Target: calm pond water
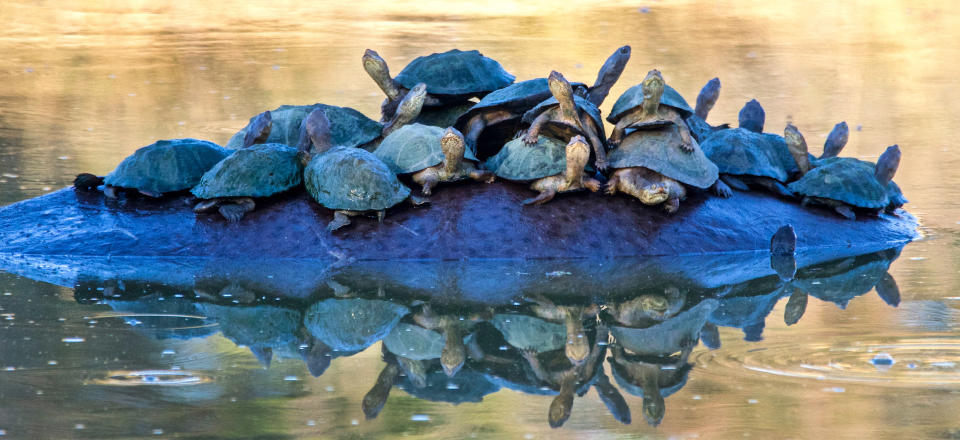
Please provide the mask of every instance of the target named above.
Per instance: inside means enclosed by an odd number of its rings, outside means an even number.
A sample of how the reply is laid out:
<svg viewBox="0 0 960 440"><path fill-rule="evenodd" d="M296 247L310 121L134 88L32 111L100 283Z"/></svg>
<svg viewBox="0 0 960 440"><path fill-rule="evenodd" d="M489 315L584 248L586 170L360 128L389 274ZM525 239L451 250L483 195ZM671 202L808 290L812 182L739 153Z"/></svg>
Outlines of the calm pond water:
<svg viewBox="0 0 960 440"><path fill-rule="evenodd" d="M104 267L70 260L18 274L0 273L0 435L11 438L585 438L960 438L960 265L957 241L960 230L960 150L955 145L960 109L960 12L954 2L863 1L859 2L663 1L557 5L547 1L396 4L392 2L267 2L77 1L47 2L8 0L0 3L0 47L6 61L0 69L0 206L65 187L77 172L107 173L130 152L159 138L196 137L223 143L255 114L285 104L330 103L377 116L382 95L359 64L364 48L376 49L396 69L417 56L452 48L479 49L521 79L544 76L553 68L587 83L613 48L629 43L634 54L612 98L656 68L691 102L704 82L717 75L724 85L710 122L733 122L742 103L756 97L766 108L769 132L791 120L802 129L815 154L835 123L845 119L852 129L845 155L872 160L890 144L899 143L904 155L896 178L923 226L924 239L901 248L802 267L792 282L750 269L766 265L762 255L680 261L625 261L603 269L534 262L509 269L463 263L357 267L334 274L309 277L309 262L245 265L241 262L182 261L116 262ZM588 378L573 384L573 409L561 429L548 426L550 405L564 406L562 376L573 370ZM567 316L578 316L586 361L575 367L563 349ZM637 317L638 304L660 311ZM507 280L491 286L490 273ZM442 368L461 368L449 379ZM607 331L618 343L603 345Z"/></svg>

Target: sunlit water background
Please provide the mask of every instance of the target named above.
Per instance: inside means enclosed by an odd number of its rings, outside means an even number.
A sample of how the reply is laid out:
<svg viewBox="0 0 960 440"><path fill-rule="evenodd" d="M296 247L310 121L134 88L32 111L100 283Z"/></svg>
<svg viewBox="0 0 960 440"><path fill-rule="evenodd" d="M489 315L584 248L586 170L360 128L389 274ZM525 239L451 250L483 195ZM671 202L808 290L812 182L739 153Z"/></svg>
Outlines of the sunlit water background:
<svg viewBox="0 0 960 440"><path fill-rule="evenodd" d="M107 173L130 152L159 138L196 137L223 143L256 113L282 105L319 102L352 107L376 119L382 94L360 67L364 48L376 49L397 71L415 56L453 48L478 49L521 79L544 76L553 68L573 79L591 83L599 66L614 48L630 43L634 57L601 110L608 111L615 97L654 67L691 102L704 82L717 75L724 85L710 122L733 122L742 103L756 97L767 111L767 131L778 132L788 120L801 128L815 153L834 124L845 119L852 129L845 155L873 160L888 145L899 143L904 153L897 179L924 228L925 240L907 246L889 269L902 290L902 304L892 309L873 294L856 297L844 309L812 298L802 321L788 328L782 320L785 297L770 312L761 342L745 342L739 329L721 328L722 349L711 351L699 345L687 385L667 400L667 414L659 427L646 426L636 411L631 426L614 422L593 391L577 401L571 419L559 430L550 430L545 421L549 398L505 390L484 397L483 402L456 405L418 400L395 390L379 418L365 421L358 404L382 367L379 344L353 356L337 358L325 374L313 379L299 360L277 360L265 370L248 351L219 335L190 340L158 339L133 331L124 320L90 318L110 309L76 304L72 290L0 273L0 306L9 327L0 326L0 363L16 370L0 372L0 434L13 438L102 438L167 437L278 438L406 436L426 438L615 438L877 438L960 437L960 358L957 244L960 151L956 145L960 104L960 12L954 2L797 2L661 1L555 5L551 1L396 4L392 2L251 2L83 1L43 2L12 0L1 2L0 63L0 204L8 204L67 186L77 172ZM172 369L204 372L213 385L168 387L107 387L90 385L91 374L115 370ZM878 351L903 359L885 372L866 362ZM813 365L846 365L843 374L818 374ZM928 366L915 373L906 365L919 362ZM640 398L627 396L632 408L640 408Z"/></svg>

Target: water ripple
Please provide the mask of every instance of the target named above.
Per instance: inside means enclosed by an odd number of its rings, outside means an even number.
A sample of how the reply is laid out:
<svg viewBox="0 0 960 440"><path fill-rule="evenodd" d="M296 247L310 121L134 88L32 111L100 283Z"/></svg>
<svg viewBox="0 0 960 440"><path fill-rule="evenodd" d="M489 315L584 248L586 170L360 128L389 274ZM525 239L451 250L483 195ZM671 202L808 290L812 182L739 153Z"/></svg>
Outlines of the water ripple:
<svg viewBox="0 0 960 440"><path fill-rule="evenodd" d="M88 384L98 385L119 386L186 386L204 384L212 382L213 378L209 376L195 372L183 370L150 370L128 371L119 370L107 372L106 377L88 380Z"/></svg>

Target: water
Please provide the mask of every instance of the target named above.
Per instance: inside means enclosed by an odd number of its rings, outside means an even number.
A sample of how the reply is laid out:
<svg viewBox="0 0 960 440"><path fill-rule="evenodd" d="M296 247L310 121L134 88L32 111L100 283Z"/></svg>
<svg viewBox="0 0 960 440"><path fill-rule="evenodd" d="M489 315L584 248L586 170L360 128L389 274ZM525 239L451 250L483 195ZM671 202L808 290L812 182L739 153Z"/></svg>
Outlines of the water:
<svg viewBox="0 0 960 440"><path fill-rule="evenodd" d="M361 402L393 360L375 334L365 347L324 353L304 318L335 290L322 283L297 296L263 272L242 280L203 280L204 262L175 264L164 279L142 279L91 269L78 279L68 268L35 271L30 278L0 272L0 435L11 438L311 438L331 436L450 438L558 438L631 436L657 438L957 438L960 351L956 236L960 222L956 120L960 16L952 2L652 2L555 5L551 2L416 3L223 2L208 5L167 2L59 2L55 5L14 0L0 3L0 45L6 61L0 73L0 205L26 199L66 186L77 172L106 173L128 153L157 139L190 136L223 143L255 113L284 104L327 103L352 107L375 117L382 95L359 66L363 48L374 48L397 70L414 56L452 48L479 49L521 79L544 76L553 68L587 83L612 49L630 43L634 55L612 97L639 81L649 68L660 68L669 83L690 100L707 80L717 75L724 85L710 122L732 122L743 102L756 97L765 107L770 131L790 121L799 126L815 153L834 124L846 119L852 131L844 154L872 160L888 145L898 143L905 153L897 178L928 237L897 252L836 261L806 270L789 286L767 276L743 285L698 286L698 280L660 280L656 286L636 284L636 293L661 294L670 283L684 287L685 311L718 299L710 318L718 333L704 332L686 361L661 355L653 364L677 382L665 384L665 414L657 427L645 422L642 398L612 377L612 361L603 362L604 371L631 410L631 425L616 420L595 388L576 398L569 419L556 431L548 427L551 386L490 361L469 361L449 380L434 359L420 383L408 365L375 418L366 418ZM530 300L516 297L489 304L445 302L435 312L463 318L490 359L505 357L513 367L530 364L492 323L494 314L533 315ZM365 301L384 300L411 310L398 321L413 326L426 295L398 284L352 279L336 280ZM548 296L565 305L616 307L630 297L569 299L583 292L553 292ZM783 320L795 288L809 294L802 318L790 327ZM899 287L899 303L873 287L888 271ZM563 365L563 350L539 356ZM586 338L595 344L598 329L587 325ZM618 343L609 345L606 357L615 357Z"/></svg>

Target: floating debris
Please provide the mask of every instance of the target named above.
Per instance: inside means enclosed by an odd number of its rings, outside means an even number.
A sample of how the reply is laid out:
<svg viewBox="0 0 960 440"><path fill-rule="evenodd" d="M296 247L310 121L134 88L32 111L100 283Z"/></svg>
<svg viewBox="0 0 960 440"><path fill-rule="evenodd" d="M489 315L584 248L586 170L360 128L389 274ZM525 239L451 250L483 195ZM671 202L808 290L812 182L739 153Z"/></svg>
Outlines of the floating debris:
<svg viewBox="0 0 960 440"><path fill-rule="evenodd" d="M411 421L419 421L421 422L426 421L430 421L430 417L428 415L420 414L416 414L412 416L411 417Z"/></svg>

